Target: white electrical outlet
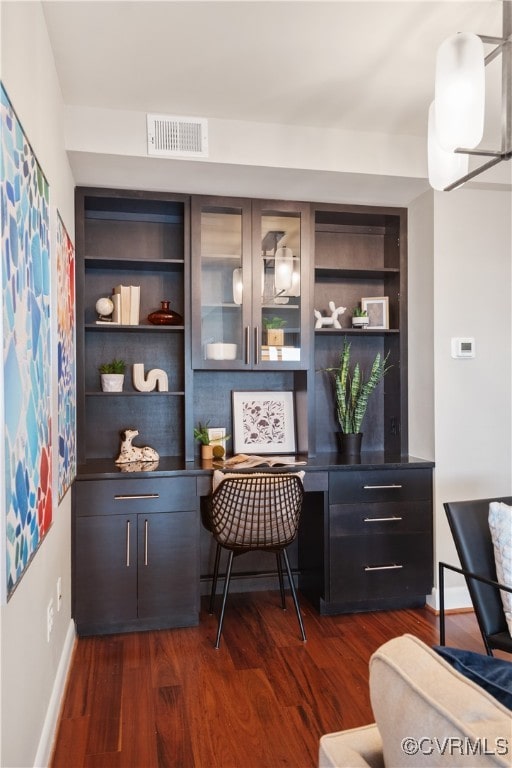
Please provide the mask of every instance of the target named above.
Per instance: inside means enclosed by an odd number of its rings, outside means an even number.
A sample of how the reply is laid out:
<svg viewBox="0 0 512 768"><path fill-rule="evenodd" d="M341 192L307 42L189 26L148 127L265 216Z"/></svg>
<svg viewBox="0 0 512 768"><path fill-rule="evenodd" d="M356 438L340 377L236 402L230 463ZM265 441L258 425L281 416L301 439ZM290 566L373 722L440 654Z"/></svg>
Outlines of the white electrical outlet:
<svg viewBox="0 0 512 768"><path fill-rule="evenodd" d="M47 642L49 642L51 633L53 628L54 616L54 603L52 598L48 603L47 610Z"/></svg>
<svg viewBox="0 0 512 768"><path fill-rule="evenodd" d="M57 611L59 612L61 608L62 602L62 586L61 577L59 576L57 580L56 588L57 600Z"/></svg>

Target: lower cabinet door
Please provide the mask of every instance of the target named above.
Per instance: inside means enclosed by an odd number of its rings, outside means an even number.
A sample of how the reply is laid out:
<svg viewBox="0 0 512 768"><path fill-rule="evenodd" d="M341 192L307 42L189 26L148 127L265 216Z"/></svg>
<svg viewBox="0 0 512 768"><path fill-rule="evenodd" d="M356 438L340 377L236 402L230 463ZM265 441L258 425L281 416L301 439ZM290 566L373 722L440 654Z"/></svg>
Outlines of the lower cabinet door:
<svg viewBox="0 0 512 768"><path fill-rule="evenodd" d="M157 513L146 515L138 514L139 567L138 590L138 615L140 620L162 619L166 626L183 626L197 623L199 603L198 544L198 517L196 511L188 511L179 512Z"/></svg>
<svg viewBox="0 0 512 768"><path fill-rule="evenodd" d="M76 523L74 577L74 615L79 632L81 627L91 627L134 621L137 617L137 515L132 515L95 516L77 517Z"/></svg>

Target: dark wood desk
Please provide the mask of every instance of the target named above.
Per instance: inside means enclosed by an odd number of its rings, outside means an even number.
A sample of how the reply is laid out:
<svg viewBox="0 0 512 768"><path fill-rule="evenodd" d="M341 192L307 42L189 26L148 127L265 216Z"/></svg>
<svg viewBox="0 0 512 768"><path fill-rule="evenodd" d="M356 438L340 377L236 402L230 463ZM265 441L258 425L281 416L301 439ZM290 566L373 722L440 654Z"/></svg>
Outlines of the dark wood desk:
<svg viewBox="0 0 512 768"><path fill-rule="evenodd" d="M80 466L73 490L73 544L72 549L73 615L80 635L192 625L198 623L200 594L208 592L213 564L212 536L200 525L200 499L211 491L212 468L199 461L186 463L175 458L162 457L155 469L134 472L132 467L117 467L112 460L99 459ZM433 463L416 458L363 453L359 462L346 464L337 453L306 458L304 486L306 493L298 540L290 547L289 555L301 590L322 614L422 605L433 584L432 481ZM241 559L240 570L234 573L233 591L275 588L275 574L264 553L252 553Z"/></svg>

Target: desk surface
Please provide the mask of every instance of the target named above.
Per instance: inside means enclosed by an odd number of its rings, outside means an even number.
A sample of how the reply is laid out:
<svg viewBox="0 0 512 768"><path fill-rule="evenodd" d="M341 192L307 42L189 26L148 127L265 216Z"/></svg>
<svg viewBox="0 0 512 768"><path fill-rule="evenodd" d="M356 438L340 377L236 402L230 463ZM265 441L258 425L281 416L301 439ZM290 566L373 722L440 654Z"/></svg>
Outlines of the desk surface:
<svg viewBox="0 0 512 768"><path fill-rule="evenodd" d="M116 465L113 459L94 459L78 467L77 480L118 479L122 476L140 479L147 477L158 477L192 475L210 475L215 467L209 462L202 462L199 458L192 462L186 462L178 457L161 457L156 467L151 463L144 469L136 468L132 465ZM362 452L360 456L349 461L339 453L321 453L313 457L305 455L296 456L297 460L306 461L306 464L283 467L275 467L274 470L302 470L306 472L333 471L351 471L355 468L366 470L386 469L431 468L435 466L433 461L410 456L390 455L383 452ZM259 467L252 470L245 469L244 472L268 470L268 467Z"/></svg>

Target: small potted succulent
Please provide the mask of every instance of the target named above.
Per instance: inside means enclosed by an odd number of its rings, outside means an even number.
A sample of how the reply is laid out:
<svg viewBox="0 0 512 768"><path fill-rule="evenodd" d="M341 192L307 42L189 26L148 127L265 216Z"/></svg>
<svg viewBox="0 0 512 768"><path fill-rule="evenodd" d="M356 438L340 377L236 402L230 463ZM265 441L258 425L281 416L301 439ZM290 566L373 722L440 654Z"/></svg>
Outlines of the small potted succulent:
<svg viewBox="0 0 512 768"><path fill-rule="evenodd" d="M369 319L367 311L359 307L354 307L351 320L353 328L367 328L369 324Z"/></svg>
<svg viewBox="0 0 512 768"><path fill-rule="evenodd" d="M120 359L113 359L111 362L102 364L99 368L101 379L101 383L102 391L107 392L120 392L123 390L124 376L126 365L124 361Z"/></svg>
<svg viewBox="0 0 512 768"><path fill-rule="evenodd" d="M194 438L201 444L201 459L210 460L213 458L213 447L210 443L208 428L209 421L204 423L200 422L194 429Z"/></svg>
<svg viewBox="0 0 512 768"><path fill-rule="evenodd" d="M263 318L263 324L267 337L267 344L270 346L284 346L284 331L283 329L287 322L287 321L278 316L275 316L270 318Z"/></svg>

